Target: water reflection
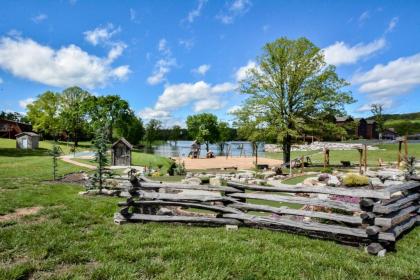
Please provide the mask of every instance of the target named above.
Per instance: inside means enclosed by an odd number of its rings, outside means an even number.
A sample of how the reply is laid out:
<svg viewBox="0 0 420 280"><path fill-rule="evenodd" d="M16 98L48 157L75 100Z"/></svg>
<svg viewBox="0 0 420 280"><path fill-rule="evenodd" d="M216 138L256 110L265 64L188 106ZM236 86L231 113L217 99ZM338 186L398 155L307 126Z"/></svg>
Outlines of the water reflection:
<svg viewBox="0 0 420 280"><path fill-rule="evenodd" d="M143 147L142 152L159 155L167 157L187 157L191 150L191 145L193 141L168 141L168 142L150 147ZM226 142L222 151L219 145L215 144L210 144L209 149L214 152L218 156L224 156L228 153L233 156L253 156L253 148L251 142L243 142L234 141L230 142ZM206 145L201 145L200 157L206 157ZM263 144L259 144L258 148L258 152L259 156L264 156L263 148Z"/></svg>

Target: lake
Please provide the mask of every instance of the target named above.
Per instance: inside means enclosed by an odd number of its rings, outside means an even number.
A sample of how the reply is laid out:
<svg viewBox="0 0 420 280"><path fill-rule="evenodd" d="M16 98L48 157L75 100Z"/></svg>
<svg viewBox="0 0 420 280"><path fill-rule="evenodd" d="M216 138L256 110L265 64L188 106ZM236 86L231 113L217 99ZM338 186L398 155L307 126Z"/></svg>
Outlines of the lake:
<svg viewBox="0 0 420 280"><path fill-rule="evenodd" d="M169 141L160 145L155 145L151 148L143 148L142 151L148 153L155 154L167 157L186 157L190 153L192 141ZM236 156L241 156L241 147L243 147L242 151L242 155L251 156L252 154L252 145L250 142L242 141L240 142L236 141L226 142L224 150L225 151L221 151L219 145L215 144L210 144L209 147L217 156L225 156L230 145L230 150L229 155ZM206 146L201 144L201 150L200 157L206 157ZM263 147L265 146L261 143L258 148L258 153L260 157L264 155Z"/></svg>

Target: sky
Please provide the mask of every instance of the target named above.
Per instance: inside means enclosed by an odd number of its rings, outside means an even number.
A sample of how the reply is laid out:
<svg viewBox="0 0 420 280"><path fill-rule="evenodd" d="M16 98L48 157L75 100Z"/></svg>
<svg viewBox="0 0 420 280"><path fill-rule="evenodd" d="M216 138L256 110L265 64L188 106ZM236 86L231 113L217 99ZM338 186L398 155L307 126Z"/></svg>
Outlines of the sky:
<svg viewBox="0 0 420 280"><path fill-rule="evenodd" d="M0 110L25 112L26 105L47 90L60 92L67 87L77 85L96 95L117 94L128 101L132 109L147 122L152 118L160 119L166 127L178 124L183 126L188 115L204 112L214 113L222 120L232 120L231 112L238 108L246 97L237 91L238 81L253 67L265 44L281 37L292 39L307 37L324 52L326 62L335 65L339 76L350 82L349 89L357 102L346 107L347 113L357 117L369 116L371 103L382 103L386 113L402 113L420 111L420 1L320 1L240 0L100 1L62 0L58 1L2 1L0 12Z"/></svg>

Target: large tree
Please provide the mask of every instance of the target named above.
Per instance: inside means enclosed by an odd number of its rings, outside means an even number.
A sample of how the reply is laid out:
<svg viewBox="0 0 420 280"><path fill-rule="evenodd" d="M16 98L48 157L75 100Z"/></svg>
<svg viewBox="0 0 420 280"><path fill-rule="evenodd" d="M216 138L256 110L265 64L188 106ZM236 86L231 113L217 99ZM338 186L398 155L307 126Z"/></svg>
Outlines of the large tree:
<svg viewBox="0 0 420 280"><path fill-rule="evenodd" d="M171 128L169 137L172 142L173 140L176 146L177 142L177 141L181 139L182 135L182 131L180 126L179 125L175 125Z"/></svg>
<svg viewBox="0 0 420 280"><path fill-rule="evenodd" d="M267 135L277 134L277 140L283 144L283 162L289 162L292 143L294 138L302 135L307 131L311 131L312 127L320 128L333 120L328 116L344 113L344 104L354 102L350 92L343 91L342 88L349 84L337 76L334 66L325 64L323 52L311 42L305 38L300 38L296 40L290 40L286 38L281 38L264 46L262 55L257 59L257 67L248 71L246 78L240 82L240 91L248 96L245 105L247 109L248 117L253 119L258 127L265 130Z"/></svg>
<svg viewBox="0 0 420 280"><path fill-rule="evenodd" d="M231 128L230 128L228 123L222 121L218 123L218 135L219 133L218 143L221 151L223 151L225 146L225 143L230 140L232 140L232 133Z"/></svg>
<svg viewBox="0 0 420 280"><path fill-rule="evenodd" d="M372 104L371 107L371 111L373 115L375 122L376 120L377 129L380 135L380 138L382 138L382 134L384 130L385 118L384 120L383 111L383 105L381 104Z"/></svg>
<svg viewBox="0 0 420 280"><path fill-rule="evenodd" d="M87 130L87 115L88 111L85 105L88 101L90 97L90 93L78 87L71 87L64 90L60 97L61 105L60 120L63 128L69 133L72 138L74 142L75 147L77 147L80 135Z"/></svg>
<svg viewBox="0 0 420 280"><path fill-rule="evenodd" d="M216 116L212 114L208 113L203 113L199 114L193 115L187 117L187 121L186 122L188 130L189 135L195 140L206 145L206 151L209 152L209 143L214 143L219 140L218 120Z"/></svg>
<svg viewBox="0 0 420 280"><path fill-rule="evenodd" d="M57 137L61 130L59 118L60 106L60 94L48 91L38 96L39 97L32 103L27 106L27 117L30 121L33 126L33 130L39 133L49 135L55 138Z"/></svg>

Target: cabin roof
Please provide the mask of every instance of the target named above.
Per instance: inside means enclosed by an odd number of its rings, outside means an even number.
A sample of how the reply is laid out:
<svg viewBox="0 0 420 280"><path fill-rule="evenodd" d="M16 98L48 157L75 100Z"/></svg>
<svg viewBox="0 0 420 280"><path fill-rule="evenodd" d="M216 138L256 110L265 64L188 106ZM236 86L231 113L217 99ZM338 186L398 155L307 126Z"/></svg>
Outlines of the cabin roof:
<svg viewBox="0 0 420 280"><path fill-rule="evenodd" d="M119 143L120 142L124 143L129 149L131 149L134 147L123 137L121 138L112 144L112 148L113 147Z"/></svg>
<svg viewBox="0 0 420 280"><path fill-rule="evenodd" d="M25 135L35 137L39 137L39 135L33 132L23 132L15 135L17 136L15 137L19 137Z"/></svg>
<svg viewBox="0 0 420 280"><path fill-rule="evenodd" d="M335 116L336 123L337 122L342 122L351 121L354 119L350 116Z"/></svg>

